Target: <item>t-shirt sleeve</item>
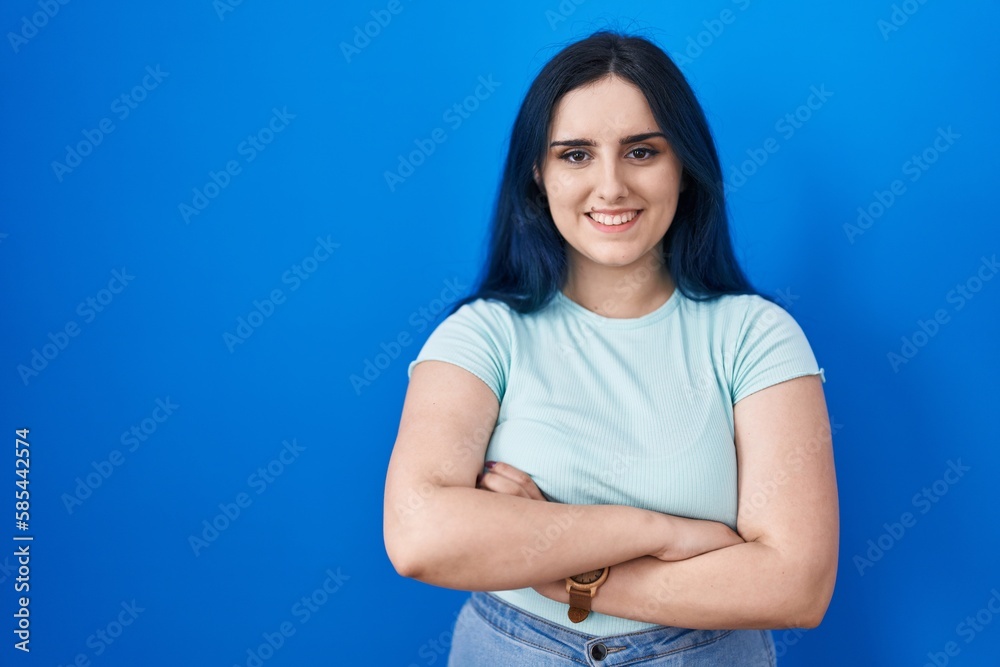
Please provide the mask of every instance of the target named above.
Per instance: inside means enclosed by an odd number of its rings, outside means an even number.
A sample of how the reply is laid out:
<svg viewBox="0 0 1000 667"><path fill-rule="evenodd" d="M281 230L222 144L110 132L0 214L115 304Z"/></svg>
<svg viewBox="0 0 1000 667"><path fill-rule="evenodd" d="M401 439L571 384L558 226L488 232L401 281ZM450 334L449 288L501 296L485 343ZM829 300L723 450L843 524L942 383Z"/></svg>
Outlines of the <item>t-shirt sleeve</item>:
<svg viewBox="0 0 1000 667"><path fill-rule="evenodd" d="M422 361L437 360L449 362L467 370L482 380L501 401L505 392L512 354L512 326L509 308L501 301L478 299L462 306L446 318L432 331L415 358L408 366L407 377L411 376L414 366Z"/></svg>
<svg viewBox="0 0 1000 667"><path fill-rule="evenodd" d="M819 368L812 349L802 329L793 317L781 307L756 295L750 295L748 308L739 333L734 362L731 387L733 404L753 393L778 383L805 375L819 375L825 383L824 369Z"/></svg>

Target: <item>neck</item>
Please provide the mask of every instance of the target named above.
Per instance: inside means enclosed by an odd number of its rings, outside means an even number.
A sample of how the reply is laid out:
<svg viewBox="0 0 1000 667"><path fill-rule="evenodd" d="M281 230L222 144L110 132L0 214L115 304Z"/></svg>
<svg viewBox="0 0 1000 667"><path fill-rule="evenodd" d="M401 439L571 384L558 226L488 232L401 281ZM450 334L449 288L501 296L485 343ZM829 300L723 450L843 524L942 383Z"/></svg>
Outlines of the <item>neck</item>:
<svg viewBox="0 0 1000 667"><path fill-rule="evenodd" d="M565 296L591 311L609 318L636 318L647 314L662 306L673 293L675 285L667 269L658 253L650 253L628 266L608 266L588 262L585 269L577 256L571 259L568 274L562 290Z"/></svg>

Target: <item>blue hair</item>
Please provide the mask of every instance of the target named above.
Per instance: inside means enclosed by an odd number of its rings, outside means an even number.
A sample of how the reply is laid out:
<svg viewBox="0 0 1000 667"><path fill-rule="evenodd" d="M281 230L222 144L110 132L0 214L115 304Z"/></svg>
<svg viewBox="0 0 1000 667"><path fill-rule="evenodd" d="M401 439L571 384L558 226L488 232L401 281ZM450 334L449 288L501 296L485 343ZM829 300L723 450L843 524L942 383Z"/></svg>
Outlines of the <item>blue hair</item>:
<svg viewBox="0 0 1000 667"><path fill-rule="evenodd" d="M662 242L663 257L675 285L686 297L703 302L727 294L757 294L770 301L775 300L754 290L734 255L727 218L722 173L714 141L702 109L685 77L666 53L647 39L609 30L601 30L560 50L541 70L527 92L513 126L493 216L486 263L473 292L453 305L451 312L479 298L500 300L523 315L545 306L565 282L567 267L565 242L552 220L544 194L534 179L533 166L543 164L553 110L564 94L612 73L642 90L654 117L682 165L685 188L679 195L675 216Z"/></svg>

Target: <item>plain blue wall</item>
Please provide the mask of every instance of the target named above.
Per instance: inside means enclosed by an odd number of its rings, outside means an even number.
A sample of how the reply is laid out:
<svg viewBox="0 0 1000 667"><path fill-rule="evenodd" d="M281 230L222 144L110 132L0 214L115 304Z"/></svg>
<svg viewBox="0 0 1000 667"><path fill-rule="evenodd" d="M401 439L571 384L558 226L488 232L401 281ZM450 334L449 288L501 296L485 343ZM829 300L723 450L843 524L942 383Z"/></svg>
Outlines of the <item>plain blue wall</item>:
<svg viewBox="0 0 1000 667"><path fill-rule="evenodd" d="M195 2L175 6L15 0L0 9L3 143L0 216L4 460L0 565L0 632L4 665L137 664L247 665L266 633L295 630L263 664L441 665L452 621L467 594L399 578L385 555L381 534L384 477L406 388L406 366L440 318L430 314L476 278L509 127L533 75L562 45L607 25L640 30L677 57L706 109L724 164L737 253L759 288L782 293L825 370L841 496L841 560L836 595L820 629L774 633L784 665L986 664L1000 647L1000 586L996 522L998 314L996 187L997 3L922 1L829 3L745 0L684 3L581 1L440 6L419 2ZM31 655L13 650L16 603L15 535L30 535ZM30 427L30 525L15 529L14 430ZM408 342L368 386L352 383L400 334ZM400 157L434 144L412 172L400 169ZM465 117L454 111L486 81ZM892 526L909 512L905 533ZM951 462L969 469L945 476Z"/></svg>

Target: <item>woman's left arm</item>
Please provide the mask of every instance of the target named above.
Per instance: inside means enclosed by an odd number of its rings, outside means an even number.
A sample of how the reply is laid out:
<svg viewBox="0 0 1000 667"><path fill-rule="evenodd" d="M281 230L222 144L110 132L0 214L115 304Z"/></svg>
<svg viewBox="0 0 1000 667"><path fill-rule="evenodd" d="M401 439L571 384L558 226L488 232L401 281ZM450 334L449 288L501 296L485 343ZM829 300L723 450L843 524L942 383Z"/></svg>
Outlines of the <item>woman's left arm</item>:
<svg viewBox="0 0 1000 667"><path fill-rule="evenodd" d="M836 578L839 540L839 512L830 423L819 376L802 376L755 392L733 406L738 468L738 532L745 542L679 561L666 562L649 556L614 565L591 605L596 612L652 623L695 629L743 629L814 628L820 623L830 603ZM542 595L569 604L563 580L536 587Z"/></svg>

